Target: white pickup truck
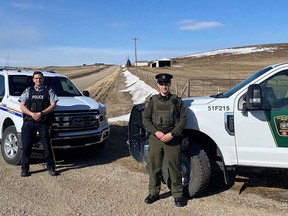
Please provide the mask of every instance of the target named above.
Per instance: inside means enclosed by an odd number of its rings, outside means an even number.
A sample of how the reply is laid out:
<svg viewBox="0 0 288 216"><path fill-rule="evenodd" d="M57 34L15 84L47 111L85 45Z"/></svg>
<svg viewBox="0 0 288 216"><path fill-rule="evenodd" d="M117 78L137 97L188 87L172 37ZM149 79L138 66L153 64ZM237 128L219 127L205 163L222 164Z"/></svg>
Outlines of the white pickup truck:
<svg viewBox="0 0 288 216"><path fill-rule="evenodd" d="M192 197L198 195L205 190L209 183L212 171L219 170L223 171L225 183L229 183L229 171L239 171L245 168L288 168L288 63L281 63L266 67L248 78L224 93L205 97L185 98L184 103L186 104L188 121L183 133L182 150L182 181L184 188L184 192ZM147 132L143 127L141 114L143 110L143 104L133 106L129 122L129 147L131 155L139 162L147 162L147 157L149 145L147 142ZM163 182L170 185L169 174L166 163L164 161L162 172Z"/></svg>
<svg viewBox="0 0 288 216"><path fill-rule="evenodd" d="M89 91L80 92L78 88L64 75L52 72L43 71L45 79L44 84L53 88L59 99L57 107L53 113L53 118L51 134L52 148L73 148L94 145L104 146L104 140L108 138L110 131L105 106L97 101L89 97ZM0 69L0 133L1 149L2 155L5 161L10 164L19 164L22 158L21 149L21 128L23 123L23 119L18 100L25 88L29 86L33 86L32 79L33 71L17 70L10 70ZM39 139L35 138L34 150L43 149Z"/></svg>

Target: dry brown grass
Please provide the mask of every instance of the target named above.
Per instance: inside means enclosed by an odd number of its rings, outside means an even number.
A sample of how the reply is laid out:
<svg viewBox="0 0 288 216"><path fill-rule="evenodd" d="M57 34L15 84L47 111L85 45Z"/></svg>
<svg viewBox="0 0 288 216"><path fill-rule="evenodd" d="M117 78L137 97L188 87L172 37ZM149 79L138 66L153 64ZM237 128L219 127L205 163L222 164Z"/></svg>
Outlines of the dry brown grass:
<svg viewBox="0 0 288 216"><path fill-rule="evenodd" d="M103 103L105 103L109 92L112 91L115 84L115 82L117 79L118 74L121 70L120 68L115 71L115 72L104 78L104 79L92 86L87 89L90 93L90 95L92 98L96 98L102 102Z"/></svg>
<svg viewBox="0 0 288 216"><path fill-rule="evenodd" d="M155 86L155 80L154 78L157 73L170 73L175 77L172 81L172 91L176 92L176 82L178 85L178 95L180 95L189 79L191 87L190 95L194 96L214 94L219 91L223 92L249 76L253 73L269 65L282 62L288 62L288 44L273 44L271 45L260 45L257 47L277 47L278 49L271 52L258 52L247 54L218 54L213 56L209 56L196 58L189 57L185 58L178 58L172 59L173 63L172 67L159 68L137 67L131 67L130 70L136 75L152 86ZM183 96L187 96L187 93Z"/></svg>
<svg viewBox="0 0 288 216"><path fill-rule="evenodd" d="M77 78L82 76L86 76L99 71L108 67L107 65L88 65L86 66L57 66L45 67L46 70L52 70L62 74L64 74L70 78L71 79Z"/></svg>

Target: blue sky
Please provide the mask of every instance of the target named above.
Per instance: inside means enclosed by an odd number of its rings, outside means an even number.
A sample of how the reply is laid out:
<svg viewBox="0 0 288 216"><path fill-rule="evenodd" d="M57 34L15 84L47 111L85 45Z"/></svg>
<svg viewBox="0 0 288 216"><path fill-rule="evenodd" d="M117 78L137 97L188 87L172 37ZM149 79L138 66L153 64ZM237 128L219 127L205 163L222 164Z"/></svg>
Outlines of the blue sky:
<svg viewBox="0 0 288 216"><path fill-rule="evenodd" d="M131 62L135 62L134 45L134 39L136 37L137 57L139 61L176 57L195 53L239 46L276 43L287 43L288 33L287 11L288 1L283 0L183 0L40 0L1 0L0 15L0 66L32 66L71 65L93 64L99 62L115 64L124 64L129 57Z"/></svg>

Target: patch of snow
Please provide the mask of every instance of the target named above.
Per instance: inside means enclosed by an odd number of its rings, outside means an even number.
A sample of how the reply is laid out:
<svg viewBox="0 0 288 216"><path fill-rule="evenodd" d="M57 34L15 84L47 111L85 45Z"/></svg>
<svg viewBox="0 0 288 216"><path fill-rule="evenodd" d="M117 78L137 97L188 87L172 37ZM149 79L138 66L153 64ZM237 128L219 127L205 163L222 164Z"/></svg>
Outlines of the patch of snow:
<svg viewBox="0 0 288 216"><path fill-rule="evenodd" d="M123 73L126 78L126 82L125 80L126 86L127 88L123 90L120 90L120 92L129 92L132 96L132 100L135 105L137 104L144 103L147 97L148 97L154 94L158 94L158 91L147 84L136 76L132 74L129 70L125 70ZM124 121L129 121L130 114L129 114L121 116L109 118L108 120L109 122Z"/></svg>
<svg viewBox="0 0 288 216"><path fill-rule="evenodd" d="M128 114L116 117L108 118L109 123L114 122L123 121L128 122L130 117L130 113Z"/></svg>
<svg viewBox="0 0 288 216"><path fill-rule="evenodd" d="M120 92L129 92L132 96L132 98L133 104L137 104L144 103L147 97L151 95L159 93L158 92L158 91L145 83L145 82L141 80L136 76L132 74L131 73L128 69L124 73L125 78L126 76L126 84L127 88L123 90L120 90Z"/></svg>
<svg viewBox="0 0 288 216"><path fill-rule="evenodd" d="M184 56L180 57L182 58L191 57L200 58L198 57L210 56L220 54L245 54L257 52L262 52L266 51L273 52L273 51L278 49L277 47L265 48L261 48L254 46L256 47L251 47L235 48L231 48L218 50L206 52L193 54Z"/></svg>

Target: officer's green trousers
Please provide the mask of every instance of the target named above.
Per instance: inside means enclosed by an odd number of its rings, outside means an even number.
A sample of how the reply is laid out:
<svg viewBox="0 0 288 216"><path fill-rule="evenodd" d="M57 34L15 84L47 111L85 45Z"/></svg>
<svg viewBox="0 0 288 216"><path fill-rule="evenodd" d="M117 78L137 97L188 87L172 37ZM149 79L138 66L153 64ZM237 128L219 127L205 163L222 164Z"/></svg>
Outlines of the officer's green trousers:
<svg viewBox="0 0 288 216"><path fill-rule="evenodd" d="M182 188L181 162L181 153L180 140L175 136L170 142L166 143L161 141L153 135L149 135L149 151L148 155L149 169L149 194L154 195L158 195L160 191L161 184L162 166L162 162L165 162L168 167L169 172L171 180L171 192L173 197L175 198L179 197L183 195Z"/></svg>

